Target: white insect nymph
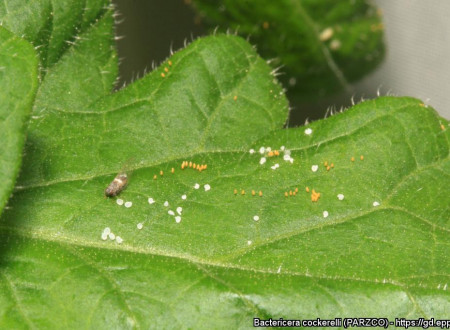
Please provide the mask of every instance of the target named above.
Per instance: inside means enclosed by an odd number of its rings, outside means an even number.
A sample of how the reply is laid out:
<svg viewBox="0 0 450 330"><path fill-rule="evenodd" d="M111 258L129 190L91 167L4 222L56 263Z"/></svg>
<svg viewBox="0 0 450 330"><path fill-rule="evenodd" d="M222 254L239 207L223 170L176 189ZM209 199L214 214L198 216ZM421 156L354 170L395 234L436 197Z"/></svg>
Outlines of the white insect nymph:
<svg viewBox="0 0 450 330"><path fill-rule="evenodd" d="M334 32L333 28L329 27L328 27L322 31L319 36L320 41L326 41L330 39L333 36Z"/></svg>

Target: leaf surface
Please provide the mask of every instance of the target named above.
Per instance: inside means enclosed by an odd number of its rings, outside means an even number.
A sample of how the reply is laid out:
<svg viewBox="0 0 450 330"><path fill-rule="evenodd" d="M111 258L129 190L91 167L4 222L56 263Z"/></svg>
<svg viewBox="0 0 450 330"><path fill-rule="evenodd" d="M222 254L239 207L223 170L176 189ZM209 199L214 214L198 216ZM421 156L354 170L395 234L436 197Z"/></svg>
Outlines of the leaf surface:
<svg viewBox="0 0 450 330"><path fill-rule="evenodd" d="M60 60L64 54L82 35L84 31L89 30L92 23L103 16L112 9L108 0L90 0L82 1L60 0L56 1L48 0L31 1L25 0L16 0L12 1L3 1L0 5L0 18L2 26L34 45L39 55L42 68L47 69L51 67Z"/></svg>
<svg viewBox="0 0 450 330"><path fill-rule="evenodd" d="M42 81L35 101L22 173L9 209L0 217L0 326L7 328L27 327L70 328L217 328L252 327L252 318L329 318L360 315L387 317L445 317L450 304L447 286L449 275L449 197L450 172L448 123L416 99L386 97L360 104L338 115L310 124L311 134L305 134L305 128L281 129L288 112L286 100L269 67L242 38L220 35L201 39L178 52L150 74L114 94L106 92L99 70L83 98L57 95L51 99L52 90L62 84L82 86L83 73L62 69L68 62L81 71L96 37L83 39L66 52ZM123 168L129 174L129 184L117 198L104 198L104 189ZM100 38L111 17L109 11L84 32ZM207 165L207 170L180 169L183 161ZM124 241L101 239L106 226ZM279 157L259 154L261 146L281 151ZM317 202L310 201L312 188L321 194ZM180 223L168 211L176 212L182 207ZM294 162L284 160L283 145ZM117 205L118 198L133 206ZM109 63L110 54L98 63Z"/></svg>
<svg viewBox="0 0 450 330"><path fill-rule="evenodd" d="M4 28L0 28L0 142L0 215L12 190L20 167L25 137L25 132L26 120L28 119L37 87L37 62L33 48L27 43L16 37Z"/></svg>

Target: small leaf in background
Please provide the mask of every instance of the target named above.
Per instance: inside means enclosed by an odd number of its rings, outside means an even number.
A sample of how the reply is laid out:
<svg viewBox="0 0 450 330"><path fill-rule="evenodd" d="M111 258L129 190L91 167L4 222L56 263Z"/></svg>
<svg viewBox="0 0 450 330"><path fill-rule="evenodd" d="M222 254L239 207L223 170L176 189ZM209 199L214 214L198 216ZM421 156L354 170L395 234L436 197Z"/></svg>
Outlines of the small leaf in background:
<svg viewBox="0 0 450 330"><path fill-rule="evenodd" d="M20 167L25 137L26 122L30 113L37 86L37 62L34 50L30 45L5 29L0 27L0 145L0 215L13 188Z"/></svg>
<svg viewBox="0 0 450 330"><path fill-rule="evenodd" d="M294 0L270 1L250 0L246 1L228 0L220 3L210 0L194 0L195 7L199 10L206 23L213 29L217 27L221 30L232 29L256 44L258 52L266 59L273 59L271 65L275 68L282 65L280 80L288 89L290 98L317 99L341 89L350 89L350 84L375 69L384 57L383 28L377 9L364 0L328 1L310 1Z"/></svg>

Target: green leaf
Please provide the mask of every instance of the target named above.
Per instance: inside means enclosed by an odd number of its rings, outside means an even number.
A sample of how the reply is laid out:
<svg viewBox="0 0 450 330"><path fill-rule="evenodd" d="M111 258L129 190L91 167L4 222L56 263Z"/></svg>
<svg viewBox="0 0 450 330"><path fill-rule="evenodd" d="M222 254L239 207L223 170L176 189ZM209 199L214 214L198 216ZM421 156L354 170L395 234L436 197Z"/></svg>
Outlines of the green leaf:
<svg viewBox="0 0 450 330"><path fill-rule="evenodd" d="M252 318L329 318L360 315L388 317L445 317L450 305L447 285L449 278L449 197L450 172L448 123L416 99L387 97L363 103L328 119L311 123L312 134L305 134L305 127L281 130L288 111L286 98L264 62L242 38L222 35L200 39L174 55L152 73L115 93L107 94L109 84L103 84L101 69L84 85L85 70L91 70L88 59L95 59L94 46L108 28L112 13L108 11L84 32L93 37L79 39L45 75L36 97L19 185L0 221L0 324L2 328L34 327L39 328L219 328L252 327ZM104 190L124 165L130 182L117 198L104 198ZM291 150L292 163L281 156L267 157L267 163L260 165L260 146ZM185 160L209 166L202 172L180 166ZM124 241L101 239L106 226ZM312 202L306 186L322 194L318 202ZM181 220L178 224L168 210L175 211L182 206ZM107 66L112 55L107 51L100 62ZM117 204L118 198L133 203L129 208ZM264 196L252 196L251 190L262 191ZM283 195L298 188L296 196ZM314 164L320 165L317 173L310 170ZM334 167L326 171L325 160Z"/></svg>
<svg viewBox="0 0 450 330"><path fill-rule="evenodd" d="M49 68L59 61L64 54L83 32L90 28L91 24L101 17L107 12L111 11L108 0L90 0L82 1L60 0L56 1L48 0L31 1L25 0L16 0L12 1L5 1L0 4L0 20L3 26L19 36L27 40L35 46L40 56L42 68Z"/></svg>
<svg viewBox="0 0 450 330"><path fill-rule="evenodd" d="M0 142L0 215L12 190L20 167L22 154L25 138L25 125L30 113L37 86L37 62L33 48L26 42L16 37L5 29L0 27Z"/></svg>
<svg viewBox="0 0 450 330"><path fill-rule="evenodd" d="M350 90L350 84L364 76L378 65L384 57L383 28L377 9L363 0L350 0L337 2L333 0L321 1L289 0L275 1L247 0L249 1L229 0L219 3L212 0L195 0L194 3L211 29L236 29L244 37L249 36L251 41L257 45L258 51L264 58L271 59L273 67L282 66L284 74L280 76L281 82L291 91L290 95L304 98L319 98L343 88Z"/></svg>
<svg viewBox="0 0 450 330"><path fill-rule="evenodd" d="M72 45L52 68L47 70L48 77L41 84L34 109L35 114L39 115L45 111L92 111L90 105L102 96L107 95L113 90L118 71L117 56L114 46L113 33L113 11L109 10L99 18L93 21L91 27L83 29L74 39L78 41Z"/></svg>

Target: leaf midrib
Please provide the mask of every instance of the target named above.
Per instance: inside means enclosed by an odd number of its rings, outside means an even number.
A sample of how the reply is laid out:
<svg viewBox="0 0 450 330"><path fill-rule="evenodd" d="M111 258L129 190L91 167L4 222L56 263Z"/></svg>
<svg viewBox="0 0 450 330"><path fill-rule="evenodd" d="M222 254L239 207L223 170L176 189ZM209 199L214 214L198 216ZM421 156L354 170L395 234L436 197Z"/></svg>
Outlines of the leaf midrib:
<svg viewBox="0 0 450 330"><path fill-rule="evenodd" d="M104 250L109 250L121 252L127 252L158 257L171 258L184 262L213 267L232 269L248 272L252 272L264 274L278 274L275 270L245 267L231 263L221 262L221 259L215 260L208 260L186 254L173 253L154 248L141 248L129 245L114 245L106 245L102 242L88 241L80 240L71 236L59 235L51 234L44 230L36 230L0 225L0 229L4 232L8 232L20 237L58 244L70 248L74 246ZM287 239L317 229L342 224L372 213L389 210L395 210L407 213L408 215L413 216L429 225L444 231L449 231L437 226L430 221L400 207L386 205L371 209L331 222L324 224L323 223L279 236L274 239L266 240L258 244L256 243L244 253L231 256L234 258L241 256L265 245L271 244L283 239ZM296 276L319 279L346 281L354 281L378 284L377 280L347 277L333 275L333 276L316 275L307 273L288 271L283 271L282 275ZM385 279L385 283L387 283L404 288L423 288L423 286L409 286L394 279ZM426 288L433 289L431 286Z"/></svg>
<svg viewBox="0 0 450 330"><path fill-rule="evenodd" d="M243 149L221 150L195 150L189 154L177 155L167 158L159 160L154 163L146 163L136 166L130 165L128 170L133 171L151 168L162 164L175 161L182 158L190 158L204 154L225 153L241 153L245 154L247 151ZM392 114L411 106L411 104L407 104L396 108L389 113L376 116L354 129L343 134L335 136L331 138L318 141L300 148L288 148L292 151L303 151L350 136L355 133L364 128L371 123L382 118L391 117ZM16 186L14 191L24 191L35 188L46 187L62 183L92 180L93 179L117 174L117 170L105 172L90 176L81 176L59 180L48 181L39 183L35 183L27 185ZM256 140L249 144L249 146L256 145L258 141L262 140L276 130L274 130L260 137ZM450 154L448 153L446 158L438 160L439 162L448 159ZM343 113L339 113L334 116L338 116ZM416 167L417 170L423 167ZM351 112L355 110L347 110ZM435 162L430 165L436 164Z"/></svg>

